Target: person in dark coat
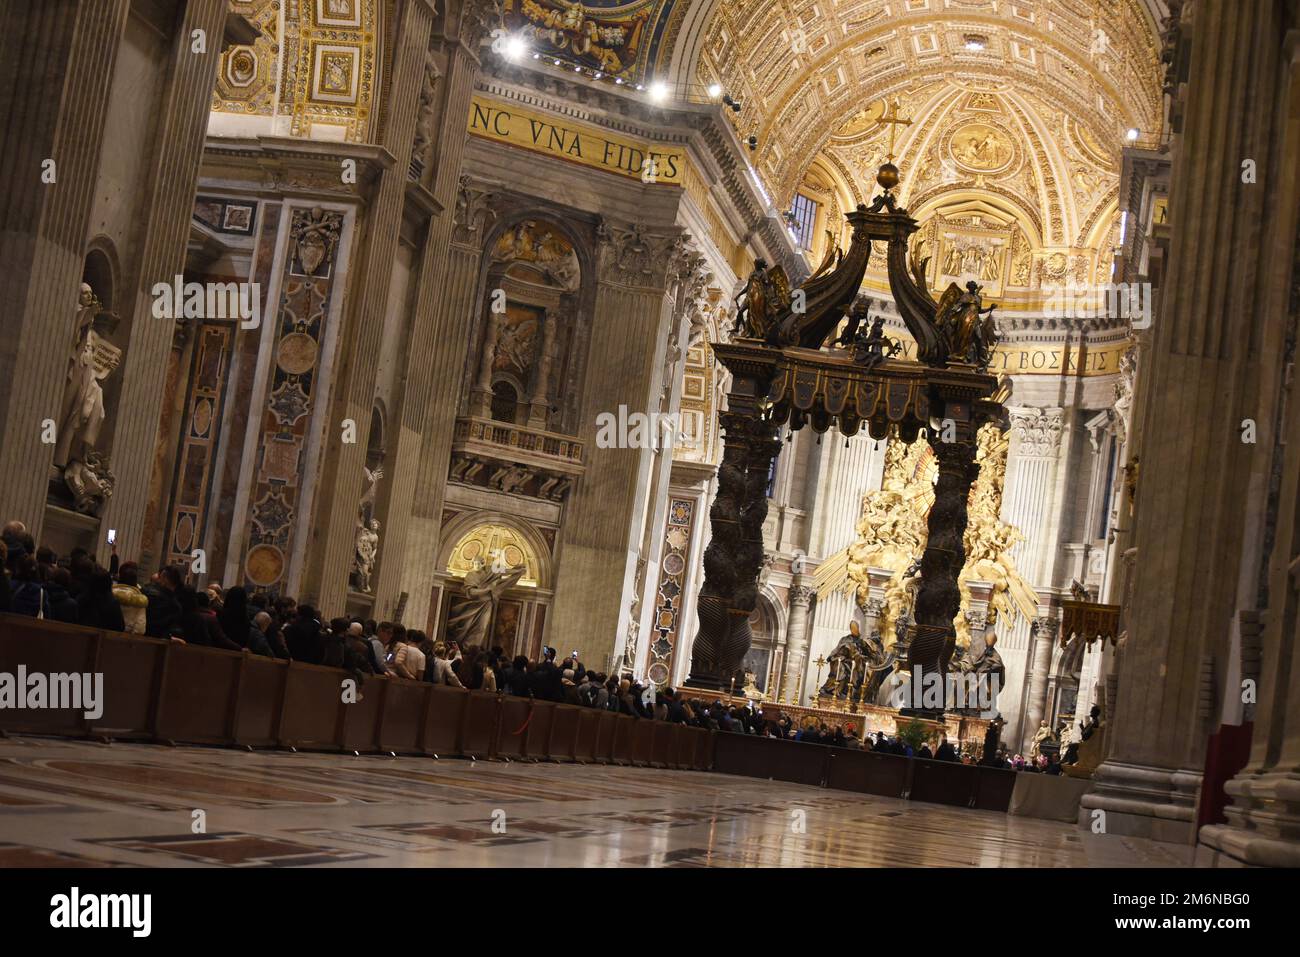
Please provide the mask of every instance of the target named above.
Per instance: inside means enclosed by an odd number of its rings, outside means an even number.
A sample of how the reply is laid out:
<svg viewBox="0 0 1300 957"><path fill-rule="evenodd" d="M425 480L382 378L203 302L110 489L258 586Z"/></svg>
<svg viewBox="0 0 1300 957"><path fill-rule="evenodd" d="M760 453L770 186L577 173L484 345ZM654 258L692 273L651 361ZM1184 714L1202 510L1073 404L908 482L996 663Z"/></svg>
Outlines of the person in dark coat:
<svg viewBox="0 0 1300 957"><path fill-rule="evenodd" d="M50 619L75 624L78 620L78 607L69 590L71 577L67 569L55 566L50 568L46 576L45 586L50 603Z"/></svg>
<svg viewBox="0 0 1300 957"><path fill-rule="evenodd" d="M183 632L182 618L184 613L178 595L184 585L179 570L174 566L167 566L159 570L142 590L148 599L145 635L164 639Z"/></svg>
<svg viewBox="0 0 1300 957"><path fill-rule="evenodd" d="M955 748L948 740L945 735L943 735L933 757L938 761L955 762L959 761L959 756Z"/></svg>
<svg viewBox="0 0 1300 957"><path fill-rule="evenodd" d="M241 586L233 586L224 593L222 607L217 617L223 632L231 641L242 647L249 646L252 624L249 609L247 591Z"/></svg>
<svg viewBox="0 0 1300 957"><path fill-rule="evenodd" d="M1000 732L1002 727L1002 720L1000 716L993 719L986 730L983 746L981 764L988 766L997 766L998 762L997 756L999 749Z"/></svg>
<svg viewBox="0 0 1300 957"><path fill-rule="evenodd" d="M314 609L308 605L298 605L296 611L296 617L284 631L284 638L290 655L293 660L317 664L321 663L323 651L321 644L321 628Z"/></svg>
<svg viewBox="0 0 1300 957"><path fill-rule="evenodd" d="M82 589L76 600L77 622L82 625L121 633L126 630L120 605L112 591L112 579L108 571L100 567L95 567L85 579Z"/></svg>
<svg viewBox="0 0 1300 957"><path fill-rule="evenodd" d="M50 606L48 593L40 581L35 558L24 551L16 562L12 562L13 578L11 585L11 612L35 618L50 618Z"/></svg>

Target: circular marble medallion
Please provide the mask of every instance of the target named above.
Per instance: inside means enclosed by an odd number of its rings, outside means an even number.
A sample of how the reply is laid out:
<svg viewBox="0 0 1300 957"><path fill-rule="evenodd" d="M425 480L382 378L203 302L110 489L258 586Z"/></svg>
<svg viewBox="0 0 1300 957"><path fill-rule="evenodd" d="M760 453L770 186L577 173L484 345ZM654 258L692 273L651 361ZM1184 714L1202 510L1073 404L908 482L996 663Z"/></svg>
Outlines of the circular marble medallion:
<svg viewBox="0 0 1300 957"><path fill-rule="evenodd" d="M296 331L285 336L280 340L277 350L277 366L287 374L300 375L310 371L316 363L318 348L316 341L310 336Z"/></svg>
<svg viewBox="0 0 1300 957"><path fill-rule="evenodd" d="M246 574L250 581L261 587L267 587L279 581L284 571L285 560L283 552L277 547L267 544L260 544L251 549L246 559Z"/></svg>

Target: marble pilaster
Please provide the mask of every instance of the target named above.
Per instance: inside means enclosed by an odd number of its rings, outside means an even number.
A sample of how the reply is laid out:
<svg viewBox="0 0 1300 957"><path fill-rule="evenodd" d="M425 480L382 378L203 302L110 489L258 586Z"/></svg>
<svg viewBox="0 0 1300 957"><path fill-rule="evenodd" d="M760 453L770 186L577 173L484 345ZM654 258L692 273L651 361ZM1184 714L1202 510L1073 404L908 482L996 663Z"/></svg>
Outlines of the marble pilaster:
<svg viewBox="0 0 1300 957"><path fill-rule="evenodd" d="M129 0L83 0L64 4L8 4L0 47L5 82L0 84L0 162L6 173L0 186L0 262L5 263L5 281L0 284L0 311L7 329L0 342L0 445L6 451L0 464L0 516L22 520L39 541L54 445L42 443L42 421L57 418L71 345L90 215L95 195L112 77L130 5ZM43 163L54 161L55 183L42 183Z"/></svg>
<svg viewBox="0 0 1300 957"><path fill-rule="evenodd" d="M315 539L307 559L301 590L330 612L344 609L353 556L385 314L390 307L391 279L407 197L410 164L434 12L429 5L419 2L406 4L400 10L380 142L393 161L380 171L371 200L364 213L364 248L357 251L357 271L353 282L343 340L325 433L328 451L322 461L312 519ZM381 565L390 541L384 541L393 524L389 521L381 524L379 561ZM354 423L355 441L344 441L343 422Z"/></svg>
<svg viewBox="0 0 1300 957"><path fill-rule="evenodd" d="M1148 379L1133 542L1142 554L1133 571L1134 600L1120 665L1115 712L1106 729L1107 758L1095 774L1096 789L1081 801L1081 823L1101 810L1109 832L1189 842L1193 837L1196 803L1208 737L1220 724L1225 696L1240 693L1226 682L1234 667L1230 626L1238 601L1241 562L1259 559L1242 551L1260 517L1248 492L1268 469L1270 442L1242 443L1242 417L1253 417L1266 437L1278 421L1267 385L1277 383L1281 349L1263 344L1277 318L1262 307L1260 265L1239 266L1239 250L1258 244L1262 253L1261 223L1277 223L1278 199L1266 188L1241 184L1242 157L1258 158L1261 183L1276 183L1290 156L1268 141L1276 116L1256 104L1271 102L1278 85L1281 6L1266 4L1225 5L1196 1L1181 8L1191 45L1181 139L1176 143L1169 209L1172 232L1168 272L1143 375ZM1224 126L1223 115L1243 116L1243 122Z"/></svg>

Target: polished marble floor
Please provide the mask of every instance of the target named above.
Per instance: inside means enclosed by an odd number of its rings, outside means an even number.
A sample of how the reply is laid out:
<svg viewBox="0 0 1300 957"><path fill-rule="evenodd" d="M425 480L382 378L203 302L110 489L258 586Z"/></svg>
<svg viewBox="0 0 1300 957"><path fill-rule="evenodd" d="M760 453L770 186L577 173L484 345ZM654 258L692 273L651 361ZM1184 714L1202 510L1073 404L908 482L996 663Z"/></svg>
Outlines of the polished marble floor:
<svg viewBox="0 0 1300 957"><path fill-rule="evenodd" d="M1066 824L717 774L609 767L222 750L21 738L0 739L0 866L390 866L967 867L1186 867L1191 853L1185 848L1138 839L1089 834Z"/></svg>

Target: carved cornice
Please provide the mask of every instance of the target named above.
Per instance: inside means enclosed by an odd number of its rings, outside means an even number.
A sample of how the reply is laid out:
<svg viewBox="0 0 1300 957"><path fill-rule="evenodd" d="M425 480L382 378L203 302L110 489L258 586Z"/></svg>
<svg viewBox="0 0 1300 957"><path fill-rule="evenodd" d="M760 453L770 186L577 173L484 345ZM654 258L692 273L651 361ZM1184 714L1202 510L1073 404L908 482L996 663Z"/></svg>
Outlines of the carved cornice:
<svg viewBox="0 0 1300 957"><path fill-rule="evenodd" d="M1037 409L1008 409L1013 435L1019 441L1018 454L1027 457L1054 457L1059 450L1063 428L1064 413L1061 408Z"/></svg>
<svg viewBox="0 0 1300 957"><path fill-rule="evenodd" d="M339 143L275 137L254 138L209 138L205 144L200 179L200 186L235 184L273 195L304 194L332 199L368 199L381 172L393 166L395 159L385 148L371 145ZM355 164L355 177L346 164Z"/></svg>

